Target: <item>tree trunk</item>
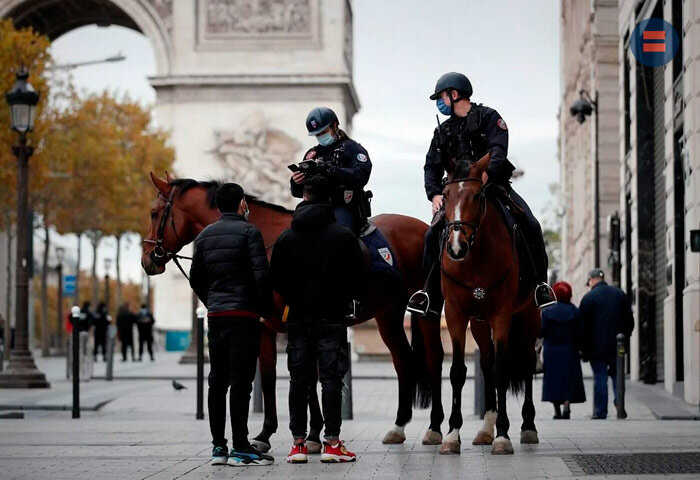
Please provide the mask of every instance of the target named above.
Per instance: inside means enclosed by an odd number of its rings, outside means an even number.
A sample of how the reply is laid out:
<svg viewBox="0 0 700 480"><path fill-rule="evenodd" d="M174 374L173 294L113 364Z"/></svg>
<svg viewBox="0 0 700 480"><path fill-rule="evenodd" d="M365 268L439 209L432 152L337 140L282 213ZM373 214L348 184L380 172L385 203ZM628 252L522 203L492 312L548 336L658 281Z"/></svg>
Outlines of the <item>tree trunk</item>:
<svg viewBox="0 0 700 480"><path fill-rule="evenodd" d="M5 344L4 353L5 351L5 359L9 361L10 355L11 329L12 297L12 236L12 223L9 209L6 213L5 219L7 238L7 271L6 300L6 318L4 334Z"/></svg>
<svg viewBox="0 0 700 480"><path fill-rule="evenodd" d="M46 357L49 356L49 342L48 309L48 294L47 290L48 272L48 261L50 244L49 227L44 220L43 227L45 236L44 241L44 246L42 266L41 279L41 324L42 356Z"/></svg>
<svg viewBox="0 0 700 480"><path fill-rule="evenodd" d="M101 234L95 231L91 233L90 237L92 244L93 253L92 266L92 308L95 309L99 301L99 280L97 274L97 255L99 243L101 239Z"/></svg>
<svg viewBox="0 0 700 480"><path fill-rule="evenodd" d="M116 266L116 278L115 301L115 312L121 304L122 286L121 282L120 269L120 254L121 246L122 234L118 234L116 237L116 256L115 260Z"/></svg>
<svg viewBox="0 0 700 480"><path fill-rule="evenodd" d="M78 243L77 248L77 254L75 274L75 285L74 302L74 306L80 306L80 276L81 258L82 250L81 248L83 232L79 232L76 234Z"/></svg>

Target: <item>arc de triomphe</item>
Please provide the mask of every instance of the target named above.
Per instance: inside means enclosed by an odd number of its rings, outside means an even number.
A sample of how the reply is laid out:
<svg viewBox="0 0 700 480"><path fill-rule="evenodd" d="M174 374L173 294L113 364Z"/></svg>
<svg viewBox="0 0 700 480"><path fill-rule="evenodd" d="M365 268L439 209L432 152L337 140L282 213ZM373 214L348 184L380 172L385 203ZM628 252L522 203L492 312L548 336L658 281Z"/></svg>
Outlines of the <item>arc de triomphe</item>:
<svg viewBox="0 0 700 480"><path fill-rule="evenodd" d="M11 17L18 27L30 26L54 39L71 30L89 24L123 26L143 33L152 44L157 72L149 81L156 91L155 113L158 124L171 131L176 155L176 171L180 176L233 179L264 199L289 206L294 204L288 192L288 174L286 165L295 161L312 144L304 128L305 115L313 107L322 104L334 108L346 129L351 128L351 120L359 107L352 76L352 7L348 0L0 0L0 17ZM174 268L155 279L154 313L160 325L170 328L190 327L191 295L187 280Z"/></svg>

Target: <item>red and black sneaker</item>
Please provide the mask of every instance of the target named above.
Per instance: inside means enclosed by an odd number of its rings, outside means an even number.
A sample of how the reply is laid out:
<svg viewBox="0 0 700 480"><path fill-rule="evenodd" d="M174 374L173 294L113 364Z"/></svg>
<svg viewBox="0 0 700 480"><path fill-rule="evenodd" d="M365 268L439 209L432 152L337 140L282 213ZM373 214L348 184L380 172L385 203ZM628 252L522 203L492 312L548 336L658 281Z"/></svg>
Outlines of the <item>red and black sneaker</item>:
<svg viewBox="0 0 700 480"><path fill-rule="evenodd" d="M308 463L308 449L304 443L295 443L286 459L287 463Z"/></svg>
<svg viewBox="0 0 700 480"><path fill-rule="evenodd" d="M323 451L321 457L321 462L326 463L354 462L356 459L356 454L346 449L344 442L340 441L333 444L324 441Z"/></svg>

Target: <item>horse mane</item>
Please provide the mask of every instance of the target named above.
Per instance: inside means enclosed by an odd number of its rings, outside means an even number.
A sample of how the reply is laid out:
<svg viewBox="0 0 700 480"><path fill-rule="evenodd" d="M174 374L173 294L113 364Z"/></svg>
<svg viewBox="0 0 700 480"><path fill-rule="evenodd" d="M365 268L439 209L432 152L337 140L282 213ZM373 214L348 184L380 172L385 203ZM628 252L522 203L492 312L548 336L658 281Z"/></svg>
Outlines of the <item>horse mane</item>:
<svg viewBox="0 0 700 480"><path fill-rule="evenodd" d="M207 194L207 199L210 208L216 208L215 197L216 190L226 181L213 179L213 180L200 181L189 178L177 178L168 183L174 187L178 187L178 191L176 192L176 196L181 196L193 188L200 187L205 189ZM253 195L249 194L245 194L246 201L250 203L264 207L280 213L293 213L293 211L282 206L264 201Z"/></svg>

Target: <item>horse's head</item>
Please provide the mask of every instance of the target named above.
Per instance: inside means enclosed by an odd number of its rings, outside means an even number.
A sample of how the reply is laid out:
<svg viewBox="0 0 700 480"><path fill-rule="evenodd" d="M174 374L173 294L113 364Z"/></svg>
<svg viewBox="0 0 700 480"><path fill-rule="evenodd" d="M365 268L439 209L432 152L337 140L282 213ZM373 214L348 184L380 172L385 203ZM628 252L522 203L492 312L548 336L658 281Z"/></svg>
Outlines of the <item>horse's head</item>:
<svg viewBox="0 0 700 480"><path fill-rule="evenodd" d="M190 190L177 183L183 181L177 180L166 172L166 180L163 180L150 173L152 181L158 191L157 196L151 206L149 227L143 242L141 263L144 270L148 275L157 275L165 272L165 264L187 244L193 240L201 229L195 213L204 200L194 193L185 195Z"/></svg>
<svg viewBox="0 0 700 480"><path fill-rule="evenodd" d="M472 164L465 162L458 163L452 176L447 183L443 191L446 227L445 233L446 237L445 246L448 256L455 261L460 261L466 258L475 240L480 223L485 204L485 199L483 195L484 187L482 180L482 175L488 167L491 157L488 153L478 161Z"/></svg>

